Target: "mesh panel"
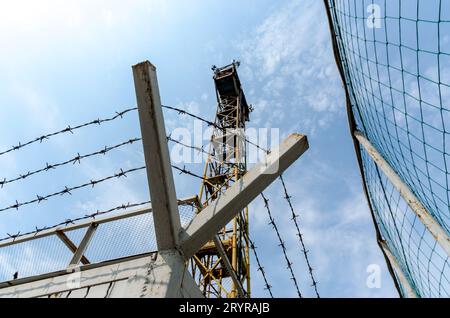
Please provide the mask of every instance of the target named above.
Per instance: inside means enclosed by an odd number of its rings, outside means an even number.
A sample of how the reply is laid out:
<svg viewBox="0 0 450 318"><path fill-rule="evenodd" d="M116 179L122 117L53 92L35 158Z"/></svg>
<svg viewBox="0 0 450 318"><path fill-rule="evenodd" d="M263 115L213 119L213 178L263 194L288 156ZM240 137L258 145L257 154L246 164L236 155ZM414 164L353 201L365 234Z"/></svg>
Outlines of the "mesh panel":
<svg viewBox="0 0 450 318"><path fill-rule="evenodd" d="M157 250L152 214L148 213L133 217L103 224L97 228L94 239L91 242L87 250L85 255L90 262L99 262L134 255L146 253Z"/></svg>
<svg viewBox="0 0 450 318"><path fill-rule="evenodd" d="M358 130L362 131L369 140L413 192L444 230L450 233L449 167L450 161L450 0L380 0L376 1L346 0L327 0L331 15L332 26L338 47L338 62L343 68L353 114ZM371 159L361 150L363 155L363 165L372 206L383 237L393 251L411 284L419 295L431 297L446 296L450 294L448 259L445 253L381 172L377 171Z"/></svg>
<svg viewBox="0 0 450 318"><path fill-rule="evenodd" d="M72 254L60 239L55 236L51 236L4 247L0 249L0 281L8 281L13 279L16 272L18 273L18 278L22 278L34 275L38 275L63 269L67 266L70 261Z"/></svg>
<svg viewBox="0 0 450 318"><path fill-rule="evenodd" d="M146 213L99 224L84 254L90 263L96 263L136 255L153 252L157 249L152 213ZM0 248L0 282L12 280L18 271L18 279L66 269L73 255L66 245L56 236L56 235L52 235ZM192 204L180 203L179 208L180 216L183 226L189 223L195 214L195 209ZM87 227L79 229L65 231L64 234L78 247L86 232Z"/></svg>
<svg viewBox="0 0 450 318"><path fill-rule="evenodd" d="M422 223L409 207L397 191L383 174L379 171L374 163L365 151L361 149L363 155L364 169L371 203L377 218L379 227L383 236L389 243L390 248L402 267L403 271L411 281L418 295L425 297L450 297L450 271L449 260L445 252L426 229Z"/></svg>

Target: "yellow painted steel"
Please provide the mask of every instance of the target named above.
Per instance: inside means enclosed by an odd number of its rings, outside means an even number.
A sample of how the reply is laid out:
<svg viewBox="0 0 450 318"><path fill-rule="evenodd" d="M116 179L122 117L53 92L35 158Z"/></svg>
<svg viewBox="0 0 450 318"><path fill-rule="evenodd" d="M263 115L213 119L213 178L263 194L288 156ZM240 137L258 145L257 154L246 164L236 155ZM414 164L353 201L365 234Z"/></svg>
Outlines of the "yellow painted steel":
<svg viewBox="0 0 450 318"><path fill-rule="evenodd" d="M209 153L203 174L203 180L199 192L199 206L198 213L201 213L201 209L211 203L215 198L219 196L231 185L244 175L247 170L245 157L246 153L246 142L241 140L238 136L232 136L234 144L232 149L228 153L226 135L228 131L245 129L245 123L248 119L249 109L242 91L237 71L237 63L232 64L215 70L214 78L216 86L216 92L218 103ZM209 242L192 258L190 267L193 275L205 297L214 298L239 298L237 287L229 275L213 242ZM250 272L248 208L246 208L228 225L222 229L218 235L230 260L231 265L243 288L246 297L250 297ZM231 85L235 89L231 93L227 91L225 95L221 87L223 83ZM219 152L212 144L219 142L225 151Z"/></svg>

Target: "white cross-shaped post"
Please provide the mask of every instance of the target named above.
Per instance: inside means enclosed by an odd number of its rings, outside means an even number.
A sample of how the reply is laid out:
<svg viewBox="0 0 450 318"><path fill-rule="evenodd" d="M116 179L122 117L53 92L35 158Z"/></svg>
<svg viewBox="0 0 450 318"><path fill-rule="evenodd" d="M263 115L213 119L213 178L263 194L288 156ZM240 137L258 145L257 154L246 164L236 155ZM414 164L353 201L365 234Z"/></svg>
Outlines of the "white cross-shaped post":
<svg viewBox="0 0 450 318"><path fill-rule="evenodd" d="M152 205L152 209L158 250L162 258L162 262L170 265L170 273L163 291L158 294L164 297L175 297L186 276L190 276L186 269L185 263L191 257L207 242L213 240L218 231L228 223L257 196L279 176L308 149L307 137L299 134L291 134L275 149L268 154L265 161L256 165L200 213L196 215L186 228L181 227L176 195L169 154L155 67L150 62L146 61L133 66L134 79L148 181Z"/></svg>

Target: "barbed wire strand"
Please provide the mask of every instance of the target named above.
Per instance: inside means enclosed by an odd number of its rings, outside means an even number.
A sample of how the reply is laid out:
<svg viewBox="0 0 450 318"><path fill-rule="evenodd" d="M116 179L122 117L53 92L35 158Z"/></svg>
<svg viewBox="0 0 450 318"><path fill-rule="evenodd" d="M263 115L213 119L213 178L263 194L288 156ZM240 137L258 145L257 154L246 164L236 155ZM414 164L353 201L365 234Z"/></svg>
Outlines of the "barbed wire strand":
<svg viewBox="0 0 450 318"><path fill-rule="evenodd" d="M278 228L272 215L269 205L269 200L265 197L263 192L261 192L261 197L262 197L264 201L264 205L268 214L270 220L269 224L273 226L272 227L276 233L278 239L280 243L279 246L281 247L282 251L283 254L287 264L287 268L289 269L291 275L291 279L294 283L299 298L303 298L303 297L300 291L298 283L293 270L292 265L293 263L288 259L285 243L282 239Z"/></svg>
<svg viewBox="0 0 450 318"><path fill-rule="evenodd" d="M260 272L264 281L265 290L267 290L271 298L273 298L272 287L268 282L267 275L262 265L256 250L257 248L255 244L251 239L251 238L247 236L250 243L250 248L254 254L257 265L257 271ZM208 155L212 155L206 151L205 151L203 147L198 147L186 144L174 139L170 135L167 136L167 140L175 143L184 147L189 148ZM177 170L181 173L188 174L197 178L204 180L204 178L187 170L185 167L181 168L172 165L173 168Z"/></svg>
<svg viewBox="0 0 450 318"><path fill-rule="evenodd" d="M199 120L206 123L209 126L219 129L224 129L221 127L213 122L191 113L185 110L176 107L164 105L161 107L171 110L175 111L182 115L186 115ZM265 152L266 154L270 154L270 150L265 149L257 144L247 139L244 140L258 149Z"/></svg>
<svg viewBox="0 0 450 318"><path fill-rule="evenodd" d="M180 174L184 174L192 176L199 179L204 180L205 178L199 175L194 173L189 170L184 166L181 168L175 165L171 165L172 167L180 172Z"/></svg>
<svg viewBox="0 0 450 318"><path fill-rule="evenodd" d="M265 284L265 288L263 289L267 290L271 297L272 298L273 298L272 287L268 282L266 273L263 266L261 264L260 260L256 251L257 248L253 241L249 238L251 237L247 237L250 243L250 248L254 254L257 265L257 271L260 272L263 278Z"/></svg>
<svg viewBox="0 0 450 318"><path fill-rule="evenodd" d="M0 187L13 182L25 179L33 175L51 170L69 164L81 163L81 160L90 157L103 154L103 155L112 150L138 141L142 138L134 138L110 147L106 146L102 149L88 154L82 155L78 153L74 158L58 163L52 164L46 163L45 167L19 175L19 177L0 180ZM39 203L55 196L69 194L73 191L90 186L94 187L95 185L114 178L126 177L127 173L145 169L147 167L144 166L127 170L120 169L119 173L97 180L91 180L86 183L72 187L65 186L63 190L43 196L36 195L36 199L23 202L14 201L16 203L7 207L0 209L0 213L11 209L18 209L23 206L35 203ZM40 143L52 137L60 134L71 133L81 128L93 125L101 125L102 123L112 121L118 118L123 118L123 115L132 111L137 110L137 107L124 110L109 118L95 120L71 127L70 125L63 129L49 134L43 135L27 142L16 145L0 153L0 156L25 147L38 142ZM33 231L27 233L7 234L8 236L0 240L0 242L10 239L14 240L22 236L33 234L37 235L39 232L65 225L73 224L78 221L85 220L90 218L95 219L97 216L123 209L127 209L151 203L149 201L138 203L128 203L103 211L98 210L94 213L77 218L69 219L54 225L41 228L37 228ZM302 297L290 262L287 256L285 246L282 240L268 206L268 201L262 194L272 225L277 233L287 263L299 296ZM267 277L258 257L255 244L249 239L251 244L251 248L255 256L258 268L262 275L265 283L265 287L273 299L271 287L267 280ZM180 114L186 115L204 122L210 126L221 129L218 125L201 117L181 109L174 107L163 105L164 108L176 111ZM204 178L190 171L184 166L182 168L172 165L172 167L180 172L180 174L186 174L197 178L203 180ZM210 155L210 154L201 147L189 146L168 136L167 140L198 151ZM245 141L266 153L270 153L270 151L263 148L257 144L245 139Z"/></svg>
<svg viewBox="0 0 450 318"><path fill-rule="evenodd" d="M293 221L297 231L297 235L301 244L301 249L303 253L306 263L308 267L309 273L312 281L312 285L314 288L317 298L321 298L320 297L317 287L318 283L315 278L313 273L313 269L310 263L309 257L308 255L309 251L306 249L305 244L303 239L303 235L300 230L300 228L298 222L299 215L296 214L293 207L291 200L292 196L289 195L282 175L280 175L280 178L284 192L285 196L285 200L287 201L291 211L292 215L291 220Z"/></svg>
<svg viewBox="0 0 450 318"><path fill-rule="evenodd" d="M36 195L36 199L31 200L23 202L18 202L16 199L15 204L10 206L0 209L0 213L11 209L18 209L23 206L28 205L35 203L39 203L53 197L60 195L65 195L67 194L72 195L72 191L76 190L90 186L94 187L96 184L102 183L111 179L123 177L127 177L126 174L145 169L147 167L143 166L142 167L134 168L126 170L124 171L121 167L120 171L112 175L96 180L91 180L83 184L71 187L66 187L62 190L43 196Z"/></svg>
<svg viewBox="0 0 450 318"><path fill-rule="evenodd" d="M37 226L35 230L25 233L18 233L14 235L7 233L8 236L1 239L0 238L0 242L10 239L14 240L21 237L28 235L34 234L36 235L45 230L53 229L64 225L66 226L70 224L74 224L77 222L88 219L94 219L99 216L120 210L125 210L131 208L149 204L152 202L150 201L146 201L138 203L130 203L122 204L113 208L106 210L100 211L98 210L94 213L89 214L81 217L71 219L67 219L64 221L54 225L50 226L46 226L42 228L37 228Z"/></svg>
<svg viewBox="0 0 450 318"><path fill-rule="evenodd" d="M54 169L63 166L67 165L71 163L73 164L78 163L80 164L82 159L85 159L91 157L100 155L104 155L113 150L119 148L123 146L132 144L138 141L142 138L133 138L113 146L106 146L100 150L87 154L81 155L77 152L77 156L68 160L58 163L51 164L47 163L45 167L32 171L30 171L25 174L19 174L19 176L15 178L9 179L4 178L3 180L0 180L0 188L4 188L4 185L18 181L23 180L34 175Z"/></svg>
<svg viewBox="0 0 450 318"><path fill-rule="evenodd" d="M57 135L69 133L73 133L77 130L89 126L96 125L100 125L103 123L113 121L119 118L123 118L123 114L124 115L132 111L137 110L137 106L132 108L129 108L119 112L116 112L114 116L107 118L101 119L99 118L86 123L71 127L70 125L63 129L52 133L46 134L24 143L19 142L16 146L12 146L12 147L4 151L0 152L0 156L4 155L13 151L18 150L35 143L40 143L53 137Z"/></svg>
<svg viewBox="0 0 450 318"><path fill-rule="evenodd" d="M189 145L187 144L172 138L171 135L167 135L167 140L174 143L187 148L198 151L200 153L206 154L206 155L214 157L214 155L205 150L204 151L204 146L201 147Z"/></svg>

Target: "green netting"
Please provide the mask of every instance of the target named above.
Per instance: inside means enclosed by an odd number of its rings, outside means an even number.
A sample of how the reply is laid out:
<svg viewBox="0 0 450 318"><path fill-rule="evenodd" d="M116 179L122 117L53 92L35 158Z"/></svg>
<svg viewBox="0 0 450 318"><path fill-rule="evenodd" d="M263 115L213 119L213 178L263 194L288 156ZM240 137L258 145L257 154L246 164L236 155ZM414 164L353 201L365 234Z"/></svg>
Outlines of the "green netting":
<svg viewBox="0 0 450 318"><path fill-rule="evenodd" d="M449 191L450 139L450 0L326 0L331 15L333 34L337 41L338 63L342 66L355 122L358 130L362 131L423 204L445 231L450 234L450 195ZM450 290L448 257L385 177L361 148L363 169L372 207L382 236L386 240L418 295L428 297L449 296Z"/></svg>

